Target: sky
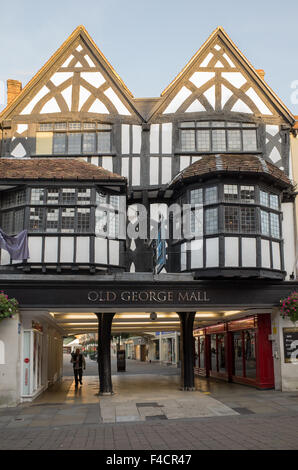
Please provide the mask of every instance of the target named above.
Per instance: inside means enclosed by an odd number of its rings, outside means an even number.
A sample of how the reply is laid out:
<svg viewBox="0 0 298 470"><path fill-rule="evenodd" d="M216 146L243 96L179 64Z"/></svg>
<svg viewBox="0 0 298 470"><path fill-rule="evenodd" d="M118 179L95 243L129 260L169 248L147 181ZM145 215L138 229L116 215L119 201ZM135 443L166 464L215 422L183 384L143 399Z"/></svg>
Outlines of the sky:
<svg viewBox="0 0 298 470"><path fill-rule="evenodd" d="M78 25L83 24L97 45L115 69L135 97L157 97L181 70L217 26L222 26L234 42L256 69L265 69L265 80L294 114L298 116L298 2L282 2L275 0L251 0L247 2L239 0L182 0L87 0L53 0L46 2L31 0L15 0L11 3L6 0L0 0L0 14L1 18L0 39L1 46L0 75L0 111L4 106L7 78L20 80L24 86L60 46Z"/></svg>

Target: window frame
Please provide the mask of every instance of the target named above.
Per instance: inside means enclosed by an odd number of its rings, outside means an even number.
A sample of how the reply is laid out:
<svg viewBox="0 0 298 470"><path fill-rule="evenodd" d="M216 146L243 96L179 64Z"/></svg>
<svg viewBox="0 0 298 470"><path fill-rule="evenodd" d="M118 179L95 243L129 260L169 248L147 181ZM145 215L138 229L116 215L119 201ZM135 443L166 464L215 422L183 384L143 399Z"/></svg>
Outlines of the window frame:
<svg viewBox="0 0 298 470"><path fill-rule="evenodd" d="M215 121L217 120L203 121L182 121L178 123L179 139L177 153L212 153L216 152L227 153L244 153L248 152L259 153L260 151L259 146L258 127L257 123L247 122ZM254 149L246 148L245 149L244 140L245 131L251 132L255 130L255 141L256 145ZM203 133L209 132L209 140L209 149L204 150L200 148L198 135L201 130ZM218 131L224 131L225 148L215 147L213 136ZM229 146L231 132L236 131L240 133L239 145L239 149L231 149ZM192 137L191 139L194 143L193 147L184 148L182 136L188 132L191 133Z"/></svg>

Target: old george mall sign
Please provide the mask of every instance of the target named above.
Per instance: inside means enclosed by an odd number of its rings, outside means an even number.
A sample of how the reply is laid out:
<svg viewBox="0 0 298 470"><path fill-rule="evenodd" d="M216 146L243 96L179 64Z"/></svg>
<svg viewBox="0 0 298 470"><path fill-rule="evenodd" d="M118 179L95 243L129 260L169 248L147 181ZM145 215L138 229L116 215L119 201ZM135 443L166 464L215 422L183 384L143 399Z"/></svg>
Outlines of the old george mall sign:
<svg viewBox="0 0 298 470"><path fill-rule="evenodd" d="M174 290L151 289L147 290L141 289L136 289L132 290L94 290L88 292L88 299L91 303L96 304L138 304L142 305L147 304L193 304L203 302L201 303L209 302L210 300L206 291L200 290Z"/></svg>

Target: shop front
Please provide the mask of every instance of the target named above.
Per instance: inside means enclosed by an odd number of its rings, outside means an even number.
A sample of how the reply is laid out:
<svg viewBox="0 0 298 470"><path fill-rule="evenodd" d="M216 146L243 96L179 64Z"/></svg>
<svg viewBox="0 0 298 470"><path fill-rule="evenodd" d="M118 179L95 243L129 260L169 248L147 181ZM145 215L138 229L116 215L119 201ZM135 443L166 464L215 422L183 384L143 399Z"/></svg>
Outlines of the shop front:
<svg viewBox="0 0 298 470"><path fill-rule="evenodd" d="M269 313L256 315L228 322L210 326L203 329L194 330L195 346L195 374L206 377L211 377L231 382L246 384L262 389L267 389L274 388L274 371L272 351L272 342L270 338L271 332L271 316Z"/></svg>

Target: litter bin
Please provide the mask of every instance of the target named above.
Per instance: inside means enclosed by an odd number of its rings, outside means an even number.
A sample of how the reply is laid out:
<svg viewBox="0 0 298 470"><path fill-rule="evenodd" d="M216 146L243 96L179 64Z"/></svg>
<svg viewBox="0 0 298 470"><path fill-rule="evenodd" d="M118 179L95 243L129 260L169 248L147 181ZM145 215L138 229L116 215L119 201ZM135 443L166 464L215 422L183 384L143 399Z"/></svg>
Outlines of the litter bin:
<svg viewBox="0 0 298 470"><path fill-rule="evenodd" d="M126 369L125 351L126 350L118 350L117 353L117 371L125 371Z"/></svg>

